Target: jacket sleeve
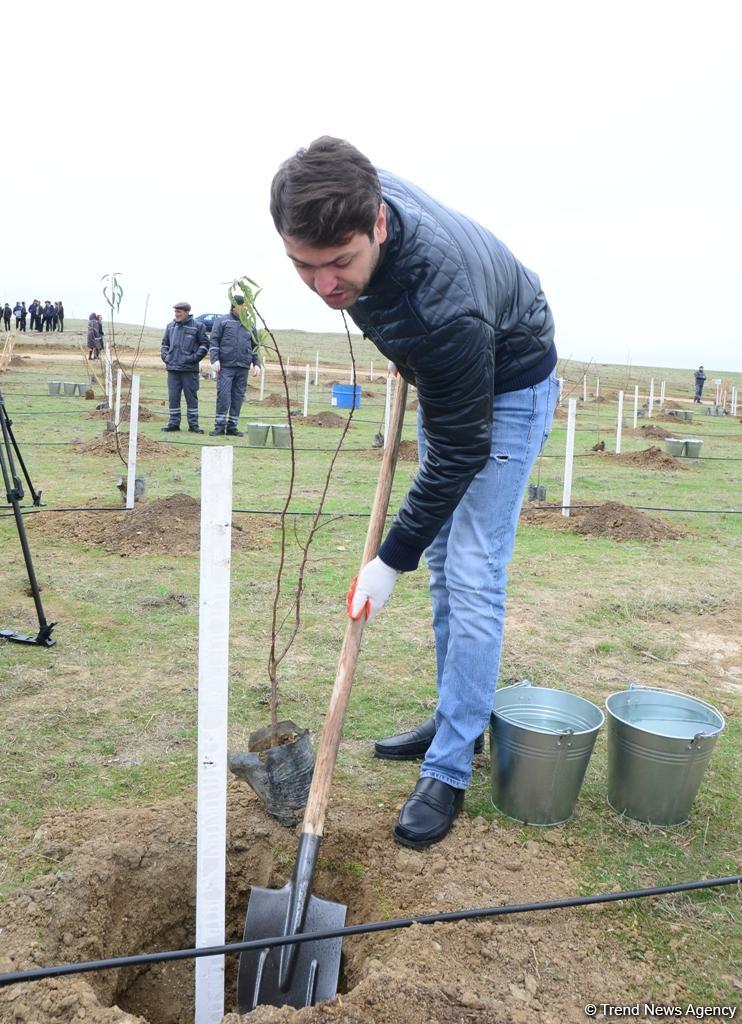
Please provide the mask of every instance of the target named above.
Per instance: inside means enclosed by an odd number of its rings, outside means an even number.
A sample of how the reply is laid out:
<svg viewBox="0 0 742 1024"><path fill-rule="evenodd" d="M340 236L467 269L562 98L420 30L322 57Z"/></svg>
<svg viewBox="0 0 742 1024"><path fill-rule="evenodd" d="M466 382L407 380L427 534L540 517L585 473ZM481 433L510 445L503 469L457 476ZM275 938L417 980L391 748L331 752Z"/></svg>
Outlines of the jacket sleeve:
<svg viewBox="0 0 742 1024"><path fill-rule="evenodd" d="M220 318L214 322L211 333L209 351L209 357L212 364L217 361L221 360L220 350L221 348L221 339L223 331L223 320Z"/></svg>
<svg viewBox="0 0 742 1024"><path fill-rule="evenodd" d="M202 323L198 323L197 333L198 347L196 358L197 362L200 362L205 356L209 350L209 340L205 325Z"/></svg>
<svg viewBox="0 0 742 1024"><path fill-rule="evenodd" d="M258 341L256 335L252 332L250 332L250 340L252 351L252 366L262 367L258 353Z"/></svg>
<svg viewBox="0 0 742 1024"><path fill-rule="evenodd" d="M485 467L490 456L494 385L494 342L492 326L474 317L463 317L426 336L409 354L406 365L414 373L426 442L426 456L379 551L381 559L401 572L416 569L422 553L433 540L453 512L477 473Z"/></svg>
<svg viewBox="0 0 742 1024"><path fill-rule="evenodd" d="M170 348L170 330L168 325L163 336L161 344L161 358L163 362L167 363L167 358Z"/></svg>

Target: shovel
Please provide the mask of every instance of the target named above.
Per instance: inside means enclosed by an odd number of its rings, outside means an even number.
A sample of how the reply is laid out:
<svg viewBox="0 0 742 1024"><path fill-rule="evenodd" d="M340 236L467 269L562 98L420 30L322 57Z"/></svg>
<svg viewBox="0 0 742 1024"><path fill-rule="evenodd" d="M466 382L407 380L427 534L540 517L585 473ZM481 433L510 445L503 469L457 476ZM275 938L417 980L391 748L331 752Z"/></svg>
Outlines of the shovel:
<svg viewBox="0 0 742 1024"><path fill-rule="evenodd" d="M322 836L331 782L361 642L365 620L363 616L347 624L329 708L320 740L292 878L279 890L253 886L248 904L244 934L245 941L344 928L347 906L313 896L311 889ZM244 951L240 956L237 987L239 1013L247 1013L262 1004L300 1008L333 998L337 992L341 955L341 938L335 938ZM399 376L392 410L388 443L383 456L362 559L362 567L375 556L381 541L399 447L408 385Z"/></svg>

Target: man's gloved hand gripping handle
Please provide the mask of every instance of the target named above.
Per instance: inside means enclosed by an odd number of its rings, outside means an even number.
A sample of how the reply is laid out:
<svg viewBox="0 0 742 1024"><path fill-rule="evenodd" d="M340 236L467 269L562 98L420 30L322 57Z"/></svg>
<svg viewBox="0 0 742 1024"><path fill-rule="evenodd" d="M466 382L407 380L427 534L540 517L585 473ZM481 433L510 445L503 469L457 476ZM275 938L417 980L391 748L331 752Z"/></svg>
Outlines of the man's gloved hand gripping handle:
<svg viewBox="0 0 742 1024"><path fill-rule="evenodd" d="M388 601L393 589L399 572L387 565L378 555L364 566L352 582L346 597L346 605L350 619L357 620L365 610L367 622L371 622Z"/></svg>

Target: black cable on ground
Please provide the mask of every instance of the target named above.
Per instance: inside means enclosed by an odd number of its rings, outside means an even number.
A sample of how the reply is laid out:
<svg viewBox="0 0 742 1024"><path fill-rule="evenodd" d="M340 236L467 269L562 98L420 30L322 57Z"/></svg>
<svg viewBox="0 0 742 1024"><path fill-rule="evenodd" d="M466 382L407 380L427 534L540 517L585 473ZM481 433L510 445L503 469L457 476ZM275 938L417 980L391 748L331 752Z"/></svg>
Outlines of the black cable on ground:
<svg viewBox="0 0 742 1024"><path fill-rule="evenodd" d="M157 953L142 954L0 974L0 987L59 976L208 956L237 954L249 950L260 950L271 947L377 932L407 928L417 924L446 923L520 913L559 909L663 895L742 883L742 874L713 879L679 883L672 885L548 901L473 909L363 924L327 931L278 936L212 947L184 949Z"/></svg>

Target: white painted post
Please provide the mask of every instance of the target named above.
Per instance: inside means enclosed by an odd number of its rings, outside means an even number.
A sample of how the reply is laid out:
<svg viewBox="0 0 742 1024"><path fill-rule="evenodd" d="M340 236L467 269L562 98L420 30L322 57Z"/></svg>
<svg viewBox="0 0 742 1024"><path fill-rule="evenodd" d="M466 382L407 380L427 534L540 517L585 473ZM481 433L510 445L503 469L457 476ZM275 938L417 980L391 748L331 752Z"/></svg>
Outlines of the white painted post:
<svg viewBox="0 0 742 1024"><path fill-rule="evenodd" d="M106 344L104 358L104 370L105 382L104 387L107 400L108 408L112 408L113 400L112 371L112 363L110 345L107 341Z"/></svg>
<svg viewBox="0 0 742 1024"><path fill-rule="evenodd" d="M388 445L391 408L392 382L392 374L388 372L386 382L385 410L384 415L384 447Z"/></svg>
<svg viewBox="0 0 742 1024"><path fill-rule="evenodd" d="M724 409L726 406L727 394L727 390L726 385L723 389L721 397L721 404Z"/></svg>
<svg viewBox="0 0 742 1024"><path fill-rule="evenodd" d="M587 384L586 375L584 375L583 378L583 402L587 402Z"/></svg>
<svg viewBox="0 0 742 1024"><path fill-rule="evenodd" d="M648 418L651 418L653 409L654 399L654 380L653 377L650 381L650 386L648 400Z"/></svg>
<svg viewBox="0 0 742 1024"><path fill-rule="evenodd" d="M121 395L123 373L120 367L117 371L116 394L115 405L114 426L116 431L118 431L120 423Z"/></svg>
<svg viewBox="0 0 742 1024"><path fill-rule="evenodd" d="M319 353L317 350L316 354L315 367L315 374L314 383L316 387L318 385L319 371Z"/></svg>
<svg viewBox="0 0 742 1024"><path fill-rule="evenodd" d="M352 363L349 369L349 385L352 386L354 385L354 368Z"/></svg>
<svg viewBox="0 0 742 1024"><path fill-rule="evenodd" d="M621 389L618 393L617 421L616 444L616 448L615 450L617 455L621 453L621 441L622 427L623 409L624 393Z"/></svg>
<svg viewBox="0 0 742 1024"><path fill-rule="evenodd" d="M661 409L664 406L665 398L666 382L662 379L660 387L660 394L659 403Z"/></svg>
<svg viewBox="0 0 742 1024"><path fill-rule="evenodd" d="M563 401L564 379L563 377L559 377L558 380L559 387L558 402L559 406L561 406Z"/></svg>
<svg viewBox="0 0 742 1024"><path fill-rule="evenodd" d="M738 389L735 385L732 389L731 398L731 407L730 411L732 416L737 416L738 396Z"/></svg>
<svg viewBox="0 0 742 1024"><path fill-rule="evenodd" d="M569 507L571 500L571 492L573 469L574 441L575 437L576 398L570 398L568 402L568 416L564 474L562 510L562 516L568 517L570 513Z"/></svg>
<svg viewBox="0 0 742 1024"><path fill-rule="evenodd" d="M196 911L196 947L223 946L225 935L226 824L229 636L233 447L204 446L202 451L199 616ZM219 1024L224 1014L224 955L197 958L195 966L195 1024Z"/></svg>
<svg viewBox="0 0 742 1024"><path fill-rule="evenodd" d="M135 487L137 452L138 415L139 409L140 375L133 373L130 400L129 441L127 476L126 509L133 509L135 500Z"/></svg>
<svg viewBox="0 0 742 1024"><path fill-rule="evenodd" d="M309 385L310 383L310 368L309 364L306 364L305 376L304 399L303 416L306 417L308 413Z"/></svg>
<svg viewBox="0 0 742 1024"><path fill-rule="evenodd" d="M720 399L721 379L717 379L715 382L715 405L720 405Z"/></svg>
<svg viewBox="0 0 742 1024"><path fill-rule="evenodd" d="M263 401L264 397L264 393L266 372L265 366L260 368L260 385L259 400Z"/></svg>
<svg viewBox="0 0 742 1024"><path fill-rule="evenodd" d="M373 380L373 361L370 361L369 380L371 383Z"/></svg>
<svg viewBox="0 0 742 1024"><path fill-rule="evenodd" d="M637 384L634 389L633 419L633 427L636 431L637 427L638 410L639 392L639 388Z"/></svg>
<svg viewBox="0 0 742 1024"><path fill-rule="evenodd" d="M599 399L600 395L600 381L599 377L596 377L596 383L595 396L596 400Z"/></svg>

